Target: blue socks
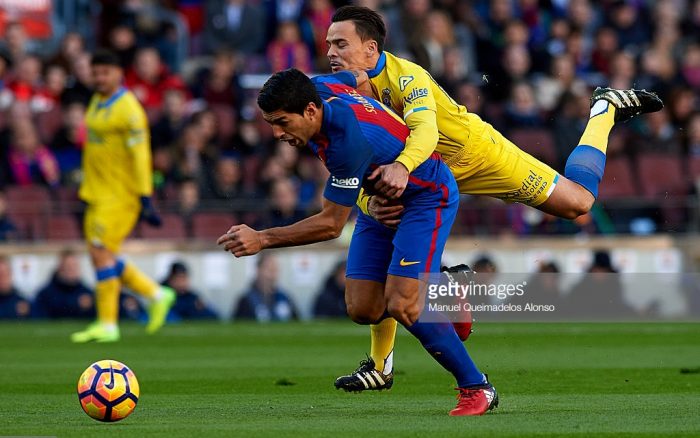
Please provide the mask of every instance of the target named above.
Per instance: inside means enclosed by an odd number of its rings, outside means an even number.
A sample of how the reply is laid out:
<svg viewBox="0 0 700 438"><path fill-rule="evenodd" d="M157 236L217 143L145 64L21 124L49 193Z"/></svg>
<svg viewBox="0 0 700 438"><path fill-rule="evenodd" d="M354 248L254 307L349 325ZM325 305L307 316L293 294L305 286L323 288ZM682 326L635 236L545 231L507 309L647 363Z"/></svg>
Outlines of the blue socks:
<svg viewBox="0 0 700 438"><path fill-rule="evenodd" d="M604 171L606 159L606 155L600 150L589 145L579 144L572 152L568 158L565 167L565 177L570 180L575 182L582 186L590 192L597 198L598 194L598 187L602 179Z"/></svg>
<svg viewBox="0 0 700 438"><path fill-rule="evenodd" d="M432 355L434 359L455 377L457 381L457 386L462 388L482 384L486 382L485 376L480 372L470 357L465 347L458 337L451 324L442 314L442 322L417 322L406 329L418 339L426 350Z"/></svg>

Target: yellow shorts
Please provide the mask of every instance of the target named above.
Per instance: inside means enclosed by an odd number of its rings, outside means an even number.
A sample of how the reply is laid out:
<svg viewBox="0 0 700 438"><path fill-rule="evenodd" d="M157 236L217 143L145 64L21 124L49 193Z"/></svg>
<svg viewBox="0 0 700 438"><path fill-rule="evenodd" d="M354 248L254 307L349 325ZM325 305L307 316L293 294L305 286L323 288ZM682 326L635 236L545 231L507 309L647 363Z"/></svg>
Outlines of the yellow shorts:
<svg viewBox="0 0 700 438"><path fill-rule="evenodd" d="M454 155L443 158L454 174L461 194L492 196L508 202L517 202L532 206L538 206L548 199L557 183L559 174L550 167L520 149L487 123L483 123L477 132L471 132L468 144Z"/></svg>
<svg viewBox="0 0 700 438"><path fill-rule="evenodd" d="M84 232L88 245L103 247L109 250L114 254L118 254L122 243L131 232L136 224L140 213L140 206L128 205L130 206L111 204L89 204L86 210L84 218Z"/></svg>

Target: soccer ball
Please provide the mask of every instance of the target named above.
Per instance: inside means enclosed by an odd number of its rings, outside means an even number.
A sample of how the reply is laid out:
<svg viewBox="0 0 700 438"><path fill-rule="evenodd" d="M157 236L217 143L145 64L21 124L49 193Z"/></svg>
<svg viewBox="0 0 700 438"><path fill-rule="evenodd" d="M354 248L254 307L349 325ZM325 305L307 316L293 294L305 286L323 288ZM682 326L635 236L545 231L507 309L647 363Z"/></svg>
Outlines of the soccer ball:
<svg viewBox="0 0 700 438"><path fill-rule="evenodd" d="M115 422L123 419L132 413L136 406L140 392L139 385L135 375L132 370L122 363L114 360L101 360L90 365L80 376L77 387L78 397L82 408L86 414L97 420L105 422Z"/></svg>

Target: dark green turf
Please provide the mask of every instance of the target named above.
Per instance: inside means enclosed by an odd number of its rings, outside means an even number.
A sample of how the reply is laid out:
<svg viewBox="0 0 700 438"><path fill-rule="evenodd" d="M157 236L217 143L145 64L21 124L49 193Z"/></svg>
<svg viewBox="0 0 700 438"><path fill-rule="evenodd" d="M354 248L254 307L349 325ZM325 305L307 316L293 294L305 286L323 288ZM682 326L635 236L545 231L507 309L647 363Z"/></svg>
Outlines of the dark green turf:
<svg viewBox="0 0 700 438"><path fill-rule="evenodd" d="M0 435L125 436L209 437L214 436L345 436L378 438L384 436L584 436L700 436L700 373L681 373L681 368L700 368L700 324L482 324L467 344L478 364L489 374L501 395L501 407L480 418L450 418L446 414L455 404L452 378L437 365L406 332L401 330L397 343L395 387L390 392L355 394L338 393L331 384L337 374L352 370L367 349L368 329L345 322L289 325L191 324L166 327L162 333L148 338L140 325L123 325L123 341L117 344L71 345L68 340L69 333L83 326L72 323L0 324ZM129 365L139 378L142 394L136 411L121 423L103 424L90 419L81 411L75 392L76 381L84 368L98 359L117 359Z"/></svg>

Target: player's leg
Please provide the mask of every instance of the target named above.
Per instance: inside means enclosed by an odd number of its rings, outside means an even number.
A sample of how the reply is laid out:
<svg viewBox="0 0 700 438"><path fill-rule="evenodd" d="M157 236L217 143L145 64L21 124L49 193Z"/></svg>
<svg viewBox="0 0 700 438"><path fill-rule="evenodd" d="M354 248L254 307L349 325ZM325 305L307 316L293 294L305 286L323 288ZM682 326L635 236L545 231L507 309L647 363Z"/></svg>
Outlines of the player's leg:
<svg viewBox="0 0 700 438"><path fill-rule="evenodd" d="M431 312L429 320L419 320L424 304L424 298L421 294L421 275L425 273L439 273L442 253L457 212L459 197L455 181L451 178L440 185L433 198L410 203L407 207L394 239L394 250L385 288L385 297L388 313L418 339L429 354L444 368L454 376L460 392L460 402L450 415L480 415L495 407L498 402L496 392L482 372L477 368L448 318L440 313Z"/></svg>
<svg viewBox="0 0 700 438"><path fill-rule="evenodd" d="M115 266L116 262L114 254L107 246L115 247L111 243L115 240L108 231L109 226L108 213L97 206L88 206L85 214L84 231L87 239L90 258L96 273L97 282L95 288L97 320L86 329L72 334L71 341L79 343L94 341L103 342L110 342L119 340L120 336L118 326L118 315L119 297L121 285Z"/></svg>
<svg viewBox="0 0 700 438"><path fill-rule="evenodd" d="M384 295L384 285L387 269L391 259L391 242L395 231L384 227L364 214L359 214L348 253L346 272L346 303L349 316L356 322L362 324L372 324L372 335L371 356L360 362L360 366L352 373L336 378L335 387L349 391L378 390L391 388L393 381L393 352L396 322L392 319L393 330L387 330L383 318L385 312ZM382 342L376 342L375 327L382 331Z"/></svg>
<svg viewBox="0 0 700 438"><path fill-rule="evenodd" d="M598 194L598 187L603 177L609 134L615 123L625 121L639 114L658 111L663 107L663 103L655 94L641 90L618 90L597 88L591 98L591 111L588 123L578 145L569 156L565 168L565 176L555 188L550 198L538 207L544 212L571 219L588 212L592 206Z"/></svg>
<svg viewBox="0 0 700 438"><path fill-rule="evenodd" d="M664 105L657 96L646 91L597 89L591 99L591 116L577 147L572 151L566 164L564 175L560 175L550 167L520 149L487 123L481 124L481 131L473 132L470 141L470 152L463 155L459 161L451 166L462 193L491 196L508 201L519 202L563 218L573 219L588 212L592 206L598 193L598 187L603 175L609 134L615 123L628 120L636 115L660 110Z"/></svg>
<svg viewBox="0 0 700 438"><path fill-rule="evenodd" d="M118 258L116 264L116 270L121 280L125 286L147 299L149 303L148 308L149 320L146 329L147 333L152 334L159 330L165 323L168 312L175 302L176 298L175 292L169 287L160 285L153 280L139 269L135 264L122 258Z"/></svg>

